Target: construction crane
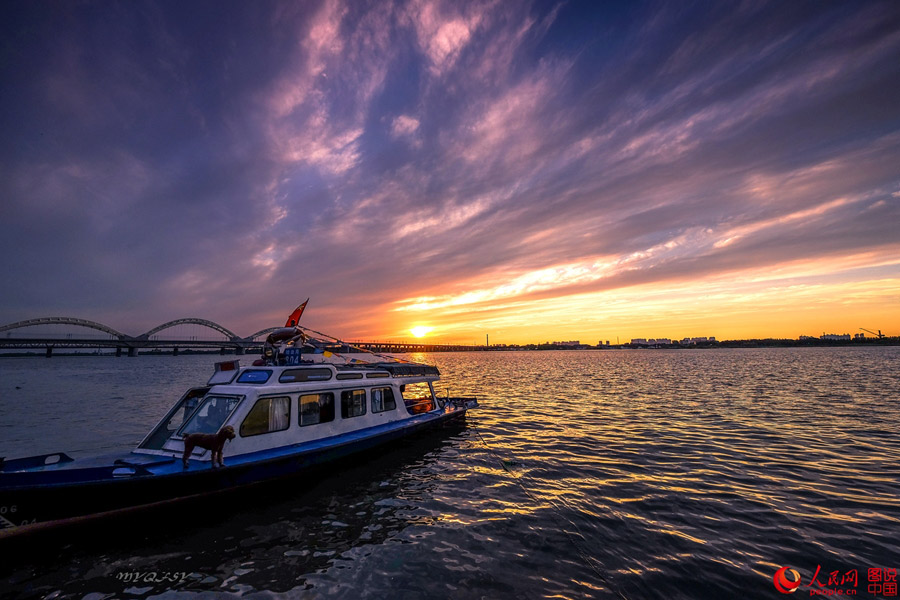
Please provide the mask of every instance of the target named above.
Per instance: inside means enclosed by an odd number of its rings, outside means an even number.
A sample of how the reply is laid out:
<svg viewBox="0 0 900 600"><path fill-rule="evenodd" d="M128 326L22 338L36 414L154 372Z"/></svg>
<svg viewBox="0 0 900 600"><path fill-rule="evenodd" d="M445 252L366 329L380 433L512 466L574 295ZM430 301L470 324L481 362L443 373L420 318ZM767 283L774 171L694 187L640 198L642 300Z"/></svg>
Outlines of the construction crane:
<svg viewBox="0 0 900 600"><path fill-rule="evenodd" d="M864 328L860 328L861 330L869 333L875 336L880 339L885 337L884 333L883 335L881 331L882 330L878 330L877 334L874 332L870 330Z"/></svg>

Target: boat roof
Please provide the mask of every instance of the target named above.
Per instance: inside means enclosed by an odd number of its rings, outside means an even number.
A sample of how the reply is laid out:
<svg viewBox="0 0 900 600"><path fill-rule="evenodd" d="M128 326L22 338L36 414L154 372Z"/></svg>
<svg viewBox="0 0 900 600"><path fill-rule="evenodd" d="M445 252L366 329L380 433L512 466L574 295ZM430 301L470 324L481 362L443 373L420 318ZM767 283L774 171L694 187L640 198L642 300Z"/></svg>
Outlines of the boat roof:
<svg viewBox="0 0 900 600"><path fill-rule="evenodd" d="M417 376L429 376L440 377L440 372L436 366L414 363L379 362L381 363L369 363L367 367L375 369L380 369L388 371L394 377ZM350 369L356 366L358 369L359 365L336 365L340 369Z"/></svg>
<svg viewBox="0 0 900 600"><path fill-rule="evenodd" d="M240 366L238 360L217 363L215 372L209 380L208 385L228 386L233 385L289 385L307 382L322 382L332 380L349 380L395 378L406 380L402 383L420 381L435 381L441 376L437 367L418 363L382 362L347 364L337 364L325 362L313 362L280 366Z"/></svg>

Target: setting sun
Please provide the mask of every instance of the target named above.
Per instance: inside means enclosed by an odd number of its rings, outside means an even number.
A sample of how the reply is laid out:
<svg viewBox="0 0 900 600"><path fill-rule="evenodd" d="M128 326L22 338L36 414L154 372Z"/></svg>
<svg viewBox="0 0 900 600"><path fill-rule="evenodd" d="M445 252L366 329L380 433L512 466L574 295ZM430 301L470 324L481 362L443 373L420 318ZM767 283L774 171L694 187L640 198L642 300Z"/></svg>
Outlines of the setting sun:
<svg viewBox="0 0 900 600"><path fill-rule="evenodd" d="M422 326L416 326L410 330L413 335L417 338L423 337L433 329L432 327Z"/></svg>

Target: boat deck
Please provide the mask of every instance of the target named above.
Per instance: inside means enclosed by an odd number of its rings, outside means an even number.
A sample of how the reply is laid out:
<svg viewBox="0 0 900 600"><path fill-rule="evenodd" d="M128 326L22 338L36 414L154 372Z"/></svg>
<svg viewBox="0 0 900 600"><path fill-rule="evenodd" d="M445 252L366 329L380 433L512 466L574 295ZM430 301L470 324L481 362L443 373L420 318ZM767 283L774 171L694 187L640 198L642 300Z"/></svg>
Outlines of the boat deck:
<svg viewBox="0 0 900 600"><path fill-rule="evenodd" d="M67 485L151 476L181 475L212 469L208 451L200 458L190 457L187 468L183 467L180 454L165 455L129 451L82 458L72 458L65 454L59 453L10 460L0 463L0 478L5 486L30 485ZM409 418L327 437L228 457L226 448L226 470L230 467L250 467L256 464L293 457L299 457L361 444L371 439L399 436L435 421L448 419L465 413L467 407L450 402L443 408L416 415Z"/></svg>

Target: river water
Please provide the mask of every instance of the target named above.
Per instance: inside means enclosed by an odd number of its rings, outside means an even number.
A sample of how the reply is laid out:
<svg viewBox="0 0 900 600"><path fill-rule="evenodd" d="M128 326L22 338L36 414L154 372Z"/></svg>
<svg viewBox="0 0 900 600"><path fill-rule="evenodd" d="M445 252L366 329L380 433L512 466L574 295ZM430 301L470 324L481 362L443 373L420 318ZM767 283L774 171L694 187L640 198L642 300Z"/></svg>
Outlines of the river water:
<svg viewBox="0 0 900 600"><path fill-rule="evenodd" d="M800 595L854 590L859 598L885 597L888 588L872 587L875 575L890 577L900 565L900 347L824 348L413 354L414 359L438 365L452 395L477 395L481 406L461 427L420 436L401 447L374 452L315 478L301 477L254 497L245 495L177 515L149 515L110 525L101 523L36 547L3 544L0 595L13 598L219 598L227 595L278 598L777 598L772 575L786 565L801 574ZM0 360L0 456L15 457L59 450L77 455L133 447L186 387L204 383L219 356L65 357Z"/></svg>

